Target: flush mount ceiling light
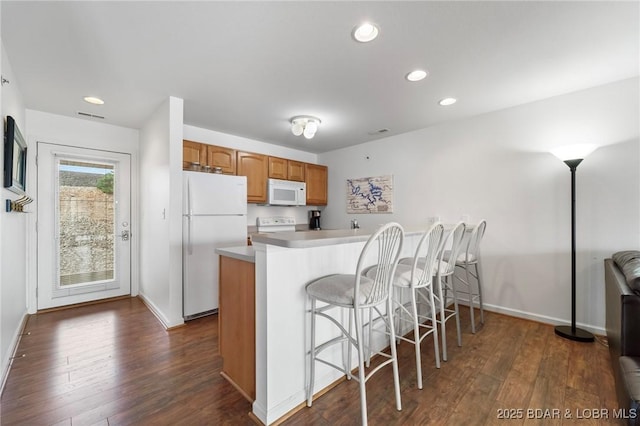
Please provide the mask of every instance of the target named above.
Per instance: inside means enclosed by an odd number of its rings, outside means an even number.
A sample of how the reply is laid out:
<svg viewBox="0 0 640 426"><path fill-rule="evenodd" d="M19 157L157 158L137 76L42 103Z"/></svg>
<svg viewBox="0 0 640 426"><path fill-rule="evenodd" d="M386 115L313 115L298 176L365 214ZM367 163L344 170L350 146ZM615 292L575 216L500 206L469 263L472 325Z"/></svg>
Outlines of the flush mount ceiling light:
<svg viewBox="0 0 640 426"><path fill-rule="evenodd" d="M105 102L101 99L97 97L89 96L87 96L83 98L85 102L96 105L103 105L104 103Z"/></svg>
<svg viewBox="0 0 640 426"><path fill-rule="evenodd" d="M315 117L309 116L296 116L291 119L291 130L294 135L297 136L303 135L307 139L312 139L317 131L321 120Z"/></svg>
<svg viewBox="0 0 640 426"><path fill-rule="evenodd" d="M407 74L405 77L408 81L412 82L416 82L422 80L427 76L427 72L423 70L414 70Z"/></svg>
<svg viewBox="0 0 640 426"><path fill-rule="evenodd" d="M364 43L369 42L373 40L378 36L379 30L377 26L371 23L364 23L357 26L353 29L352 35L355 40L359 42Z"/></svg>
<svg viewBox="0 0 640 426"><path fill-rule="evenodd" d="M453 98L445 98L439 101L439 105L443 106L447 106L455 104L457 101L457 99Z"/></svg>

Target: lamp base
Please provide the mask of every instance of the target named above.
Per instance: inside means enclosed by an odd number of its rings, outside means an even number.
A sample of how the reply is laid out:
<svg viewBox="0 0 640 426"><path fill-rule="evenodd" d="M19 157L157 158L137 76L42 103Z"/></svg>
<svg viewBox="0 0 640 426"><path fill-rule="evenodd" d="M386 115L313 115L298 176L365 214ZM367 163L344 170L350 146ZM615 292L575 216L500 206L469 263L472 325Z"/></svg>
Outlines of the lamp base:
<svg viewBox="0 0 640 426"><path fill-rule="evenodd" d="M596 339L593 334L587 331L577 328L574 329L570 326L555 326L555 334L561 337L576 341L583 342L592 342Z"/></svg>

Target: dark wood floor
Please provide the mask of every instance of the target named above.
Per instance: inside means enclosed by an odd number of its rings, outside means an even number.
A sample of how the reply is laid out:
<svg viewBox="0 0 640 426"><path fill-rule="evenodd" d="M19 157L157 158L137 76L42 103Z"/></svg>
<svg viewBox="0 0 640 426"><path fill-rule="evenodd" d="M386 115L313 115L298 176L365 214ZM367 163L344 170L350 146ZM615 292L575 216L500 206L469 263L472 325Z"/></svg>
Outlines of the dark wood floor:
<svg viewBox="0 0 640 426"><path fill-rule="evenodd" d="M247 415L251 406L219 375L221 364L217 344L217 317L213 316L191 321L186 326L167 332L139 300L134 298L31 316L17 354L27 354L14 361L1 400L1 425L253 425ZM395 411L390 367L382 370L367 383L370 425L570 424L623 424L613 418L617 405L608 351L602 343L585 344L568 341L555 336L551 326L487 312L485 324L475 335L471 335L466 308L463 312L463 347L449 345L449 359L438 371L433 364L433 347L428 341L423 347L424 390L415 388L415 369L412 347L404 342L399 347L403 411ZM315 401L313 407L301 409L283 423L289 425L350 425L359 423L358 384L345 381ZM582 419L605 409L609 419ZM510 420L500 419L500 413L523 418ZM560 418L537 419L542 413ZM449 342L455 342L455 333L448 333Z"/></svg>

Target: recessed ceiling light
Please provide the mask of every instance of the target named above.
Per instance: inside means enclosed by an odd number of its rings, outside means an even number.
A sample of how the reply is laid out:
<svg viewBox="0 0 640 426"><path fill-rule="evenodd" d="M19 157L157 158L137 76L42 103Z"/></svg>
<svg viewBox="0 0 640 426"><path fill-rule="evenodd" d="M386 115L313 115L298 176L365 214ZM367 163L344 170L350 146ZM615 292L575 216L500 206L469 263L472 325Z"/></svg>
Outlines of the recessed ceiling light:
<svg viewBox="0 0 640 426"><path fill-rule="evenodd" d="M85 102L90 103L96 105L103 105L104 103L105 102L101 99L97 97L89 96L87 96L83 98Z"/></svg>
<svg viewBox="0 0 640 426"><path fill-rule="evenodd" d="M439 105L443 106L447 106L455 104L457 101L457 99L453 98L445 98L439 101Z"/></svg>
<svg viewBox="0 0 640 426"><path fill-rule="evenodd" d="M373 40L378 36L379 30L377 26L373 24L369 23L365 23L355 27L352 34L354 39L359 42L366 43L364 42L369 42Z"/></svg>
<svg viewBox="0 0 640 426"><path fill-rule="evenodd" d="M414 70L406 75L406 79L409 81L414 82L419 81L423 79L427 76L427 72L423 70Z"/></svg>

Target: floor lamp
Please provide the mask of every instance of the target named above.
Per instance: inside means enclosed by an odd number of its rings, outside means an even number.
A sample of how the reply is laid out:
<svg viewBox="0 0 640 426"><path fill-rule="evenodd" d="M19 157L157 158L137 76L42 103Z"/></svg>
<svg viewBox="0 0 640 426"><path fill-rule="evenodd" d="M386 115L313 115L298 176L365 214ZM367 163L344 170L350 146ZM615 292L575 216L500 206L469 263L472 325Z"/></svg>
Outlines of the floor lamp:
<svg viewBox="0 0 640 426"><path fill-rule="evenodd" d="M555 334L564 338L576 341L585 342L590 342L594 341L594 335L588 331L576 328L576 318L575 314L576 300L576 231L575 218L576 220L575 174L577 167L583 160L588 155L596 149L596 145L584 144L559 147L551 151L554 155L564 162L569 166L571 174L571 326L564 325L555 327Z"/></svg>

